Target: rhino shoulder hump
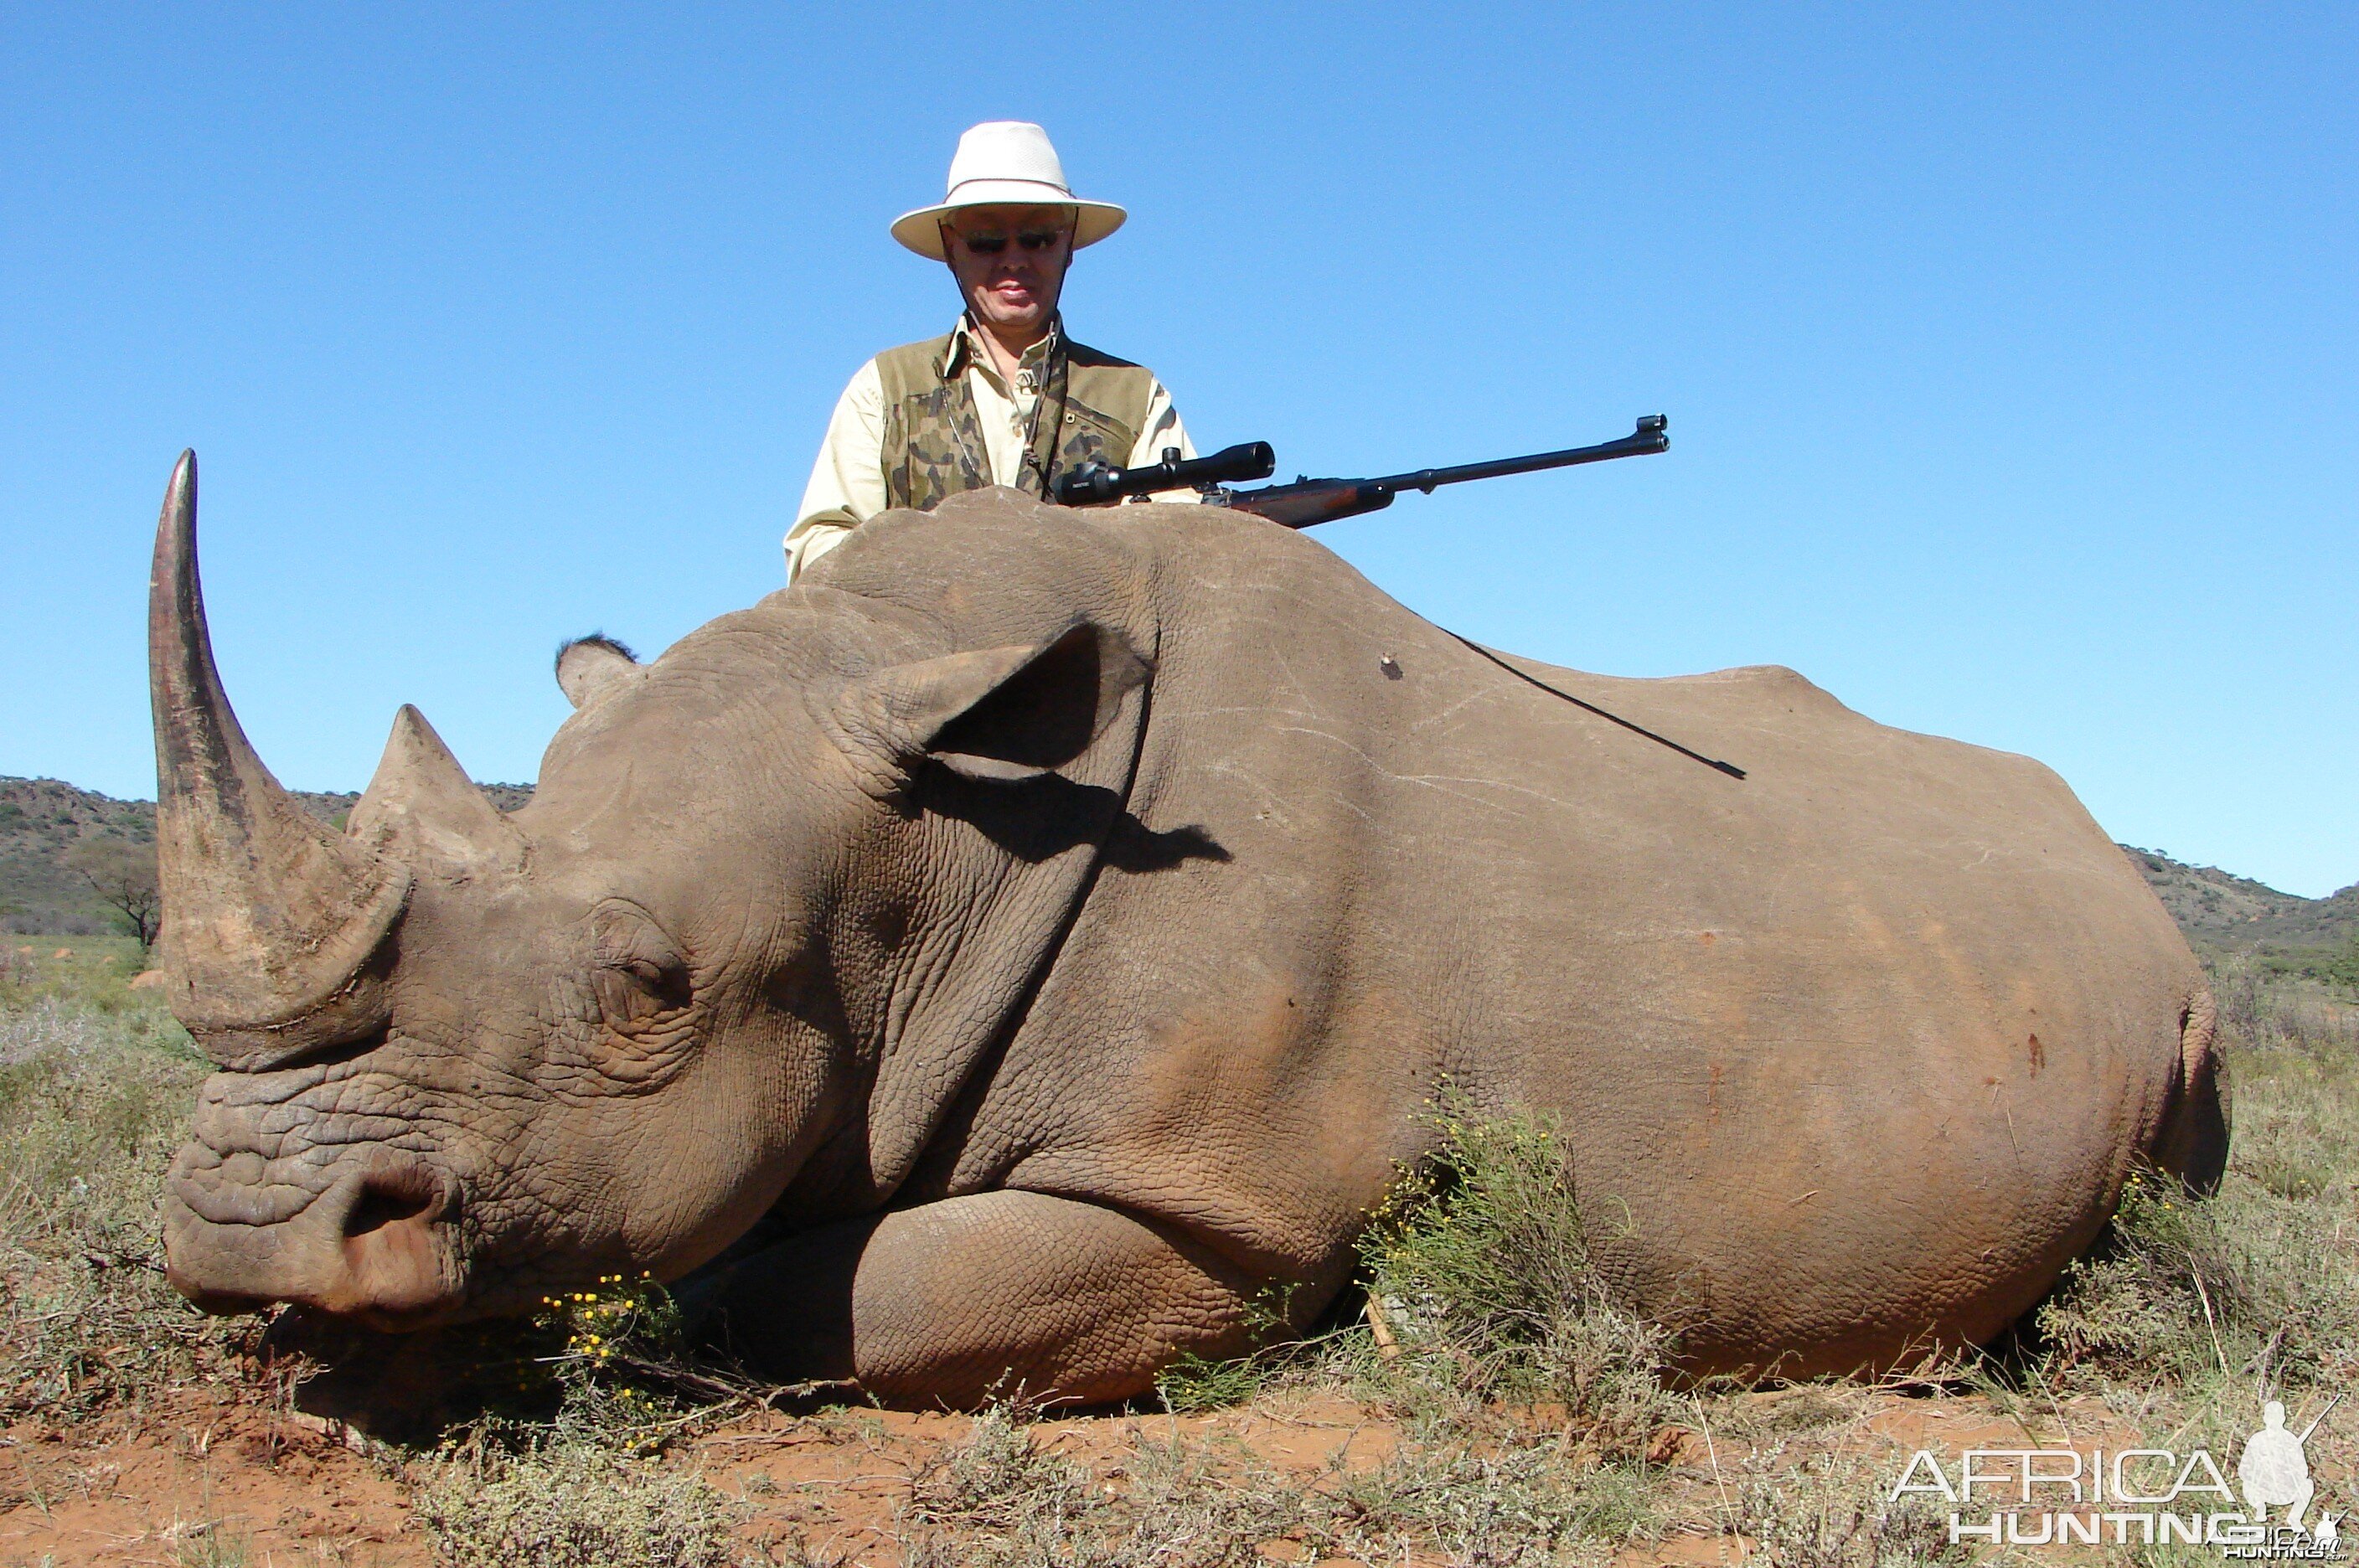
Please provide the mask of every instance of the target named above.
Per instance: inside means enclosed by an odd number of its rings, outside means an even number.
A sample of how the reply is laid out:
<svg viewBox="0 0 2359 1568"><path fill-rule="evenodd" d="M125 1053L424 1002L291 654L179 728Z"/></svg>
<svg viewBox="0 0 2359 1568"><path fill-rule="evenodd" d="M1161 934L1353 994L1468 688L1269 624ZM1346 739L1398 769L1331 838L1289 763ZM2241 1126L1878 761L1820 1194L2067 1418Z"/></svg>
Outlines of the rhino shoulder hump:
<svg viewBox="0 0 2359 1568"><path fill-rule="evenodd" d="M1691 689L1719 689L1744 699L1774 701L1789 709L1812 709L1829 716L1861 716L1842 701L1793 669L1780 665L1765 664L1743 666L1668 678L1664 684Z"/></svg>

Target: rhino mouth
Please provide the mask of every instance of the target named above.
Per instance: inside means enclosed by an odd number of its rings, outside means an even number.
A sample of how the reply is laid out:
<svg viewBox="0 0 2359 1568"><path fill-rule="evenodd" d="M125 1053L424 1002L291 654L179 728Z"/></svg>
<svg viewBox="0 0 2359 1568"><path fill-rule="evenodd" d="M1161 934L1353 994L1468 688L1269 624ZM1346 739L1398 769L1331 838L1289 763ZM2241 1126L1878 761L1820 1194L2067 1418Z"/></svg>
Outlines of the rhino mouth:
<svg viewBox="0 0 2359 1568"><path fill-rule="evenodd" d="M200 1143L184 1149L168 1179L165 1223L168 1280L205 1311L234 1314L287 1301L393 1332L429 1326L454 1316L467 1298L467 1281L457 1226L461 1189L451 1175L422 1158L381 1147L321 1166L298 1160L266 1161L250 1151L223 1155Z"/></svg>

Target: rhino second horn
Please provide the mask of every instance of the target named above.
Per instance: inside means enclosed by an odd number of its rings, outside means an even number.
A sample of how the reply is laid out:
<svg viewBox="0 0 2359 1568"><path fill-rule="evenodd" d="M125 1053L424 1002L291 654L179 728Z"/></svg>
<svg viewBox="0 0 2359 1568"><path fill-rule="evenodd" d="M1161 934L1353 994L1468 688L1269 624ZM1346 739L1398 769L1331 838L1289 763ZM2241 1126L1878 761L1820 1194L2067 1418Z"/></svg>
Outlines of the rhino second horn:
<svg viewBox="0 0 2359 1568"><path fill-rule="evenodd" d="M461 875L480 869L516 869L522 863L522 836L474 784L417 707L406 704L399 710L377 770L348 820L347 833L359 843L408 862Z"/></svg>
<svg viewBox="0 0 2359 1568"><path fill-rule="evenodd" d="M163 912L158 944L174 1011L217 1063L231 1068L264 1067L319 1045L357 1037L381 1022L381 986L372 980L370 962L400 916L410 883L406 867L333 831L302 809L255 754L223 690L211 647L196 558L197 464L190 451L182 454L168 489L156 540L149 608L150 677L158 765L157 840Z"/></svg>

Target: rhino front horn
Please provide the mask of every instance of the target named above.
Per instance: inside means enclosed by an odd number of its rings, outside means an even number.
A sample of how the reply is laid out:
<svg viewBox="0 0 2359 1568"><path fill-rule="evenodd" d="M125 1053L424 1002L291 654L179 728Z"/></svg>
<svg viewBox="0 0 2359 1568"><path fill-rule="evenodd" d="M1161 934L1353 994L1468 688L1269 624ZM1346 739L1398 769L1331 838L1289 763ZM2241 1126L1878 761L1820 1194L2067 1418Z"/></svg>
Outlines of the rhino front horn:
<svg viewBox="0 0 2359 1568"><path fill-rule="evenodd" d="M310 814L280 786L252 748L222 688L210 643L196 554L197 464L191 451L182 454L166 495L155 548L149 619L151 692L158 757L158 854L164 909L158 944L175 1013L219 1066L245 1071L277 1065L321 1046L362 1038L384 1024L384 996L375 959L403 909L410 881L406 866L334 832Z"/></svg>

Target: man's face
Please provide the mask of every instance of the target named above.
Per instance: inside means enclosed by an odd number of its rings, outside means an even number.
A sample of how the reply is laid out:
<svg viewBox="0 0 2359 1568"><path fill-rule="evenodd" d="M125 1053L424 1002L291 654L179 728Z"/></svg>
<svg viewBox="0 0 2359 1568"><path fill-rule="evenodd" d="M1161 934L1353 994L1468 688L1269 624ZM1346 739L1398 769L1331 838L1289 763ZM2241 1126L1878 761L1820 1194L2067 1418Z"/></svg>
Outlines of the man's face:
<svg viewBox="0 0 2359 1568"><path fill-rule="evenodd" d="M945 250L968 309L979 323L1028 343L1043 334L1055 313L1071 254L1072 214L1060 207L989 206L962 209L944 223Z"/></svg>

